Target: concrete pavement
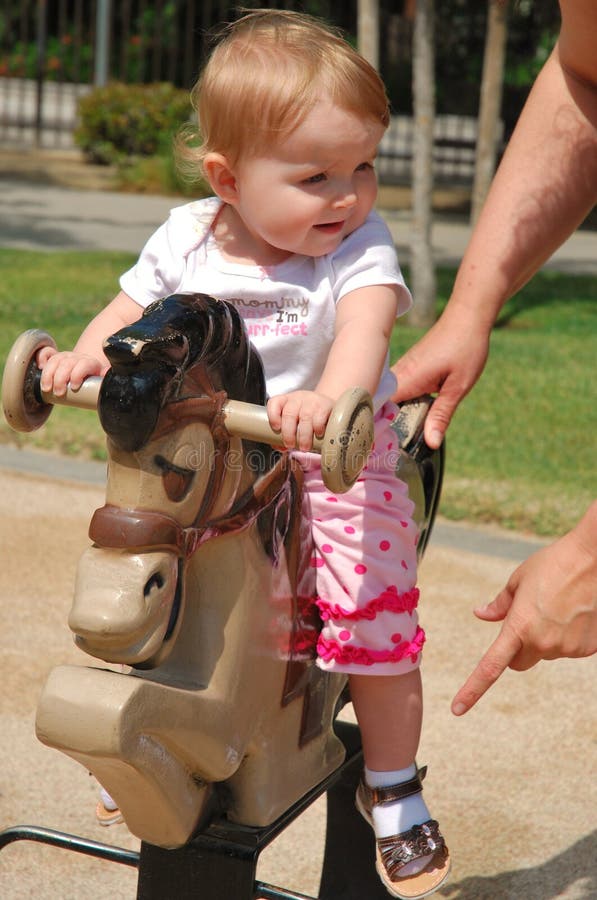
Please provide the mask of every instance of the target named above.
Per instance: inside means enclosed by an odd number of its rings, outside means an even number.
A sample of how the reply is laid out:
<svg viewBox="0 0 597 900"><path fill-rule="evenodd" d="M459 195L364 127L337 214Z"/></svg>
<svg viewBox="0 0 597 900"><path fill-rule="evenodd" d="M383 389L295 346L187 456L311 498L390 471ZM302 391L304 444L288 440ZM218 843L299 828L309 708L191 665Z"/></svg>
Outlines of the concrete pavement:
<svg viewBox="0 0 597 900"><path fill-rule="evenodd" d="M532 539L490 529L474 529L439 521L421 569L422 619L428 634L423 671L426 693L426 712L419 761L430 765L425 794L447 837L454 865L451 881L438 895L453 900L587 900L597 896L597 855L594 704L595 660L545 662L524 675L507 672L477 707L461 720L451 717L449 701L497 630L476 620L469 610L480 601L494 596L517 563L540 545ZM3 563L0 584L0 830L19 824L41 825L134 849L139 845L123 825L104 830L93 820L97 786L80 765L36 742L33 727L37 697L53 666L67 662L86 665L91 661L74 647L66 624L77 559L87 544L87 527L92 511L103 502L103 466L0 446L0 543ZM0 245L52 249L123 249L135 252L178 200L65 189L4 179L0 185ZM0 853L0 896L5 900L132 900L136 890L135 870L31 843L13 844ZM325 804L321 799L263 853L258 871L259 879L316 897L325 823ZM468 226L438 222L433 233L438 261L456 260L467 238ZM558 268L595 271L594 235L576 235L557 262ZM408 215L402 209L387 214L403 259L409 231Z"/></svg>
<svg viewBox="0 0 597 900"><path fill-rule="evenodd" d="M85 190L15 178L2 173L2 158L0 154L0 246L41 250L81 249L116 250L138 253L151 233L165 220L171 208L185 202L182 198L125 194L104 190ZM454 215L449 209L436 215L432 236L436 264L457 266L470 235L470 228L463 215ZM597 235L592 231L579 230L557 251L547 265L564 272L597 274ZM408 262L411 227L410 211L404 207L405 193L403 189L383 188L380 193L378 206L392 232L401 262ZM78 173L73 182L78 183L81 177Z"/></svg>

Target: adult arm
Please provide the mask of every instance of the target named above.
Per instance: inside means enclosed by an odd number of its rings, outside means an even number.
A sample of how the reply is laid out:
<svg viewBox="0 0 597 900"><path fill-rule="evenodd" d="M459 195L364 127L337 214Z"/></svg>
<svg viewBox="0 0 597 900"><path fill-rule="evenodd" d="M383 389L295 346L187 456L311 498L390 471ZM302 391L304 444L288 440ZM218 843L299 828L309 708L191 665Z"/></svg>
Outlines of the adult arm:
<svg viewBox="0 0 597 900"><path fill-rule="evenodd" d="M456 276L453 291L444 313L427 334L392 367L399 383L395 398L398 402L426 393L439 393L425 425L426 442L434 448L440 444L456 407L477 381L486 363L491 329L505 301L521 288L579 225L597 201L597 7L592 0L561 0L562 26L557 45L536 80L506 150Z"/></svg>
<svg viewBox="0 0 597 900"><path fill-rule="evenodd" d="M530 668L540 660L564 657L588 657L597 651L597 501L595 501L575 528L553 544L535 553L515 570L505 587L491 603L474 611L479 618L489 622L503 621L501 631L451 702L454 715L461 715L469 710L500 676L507 667L520 671Z"/></svg>

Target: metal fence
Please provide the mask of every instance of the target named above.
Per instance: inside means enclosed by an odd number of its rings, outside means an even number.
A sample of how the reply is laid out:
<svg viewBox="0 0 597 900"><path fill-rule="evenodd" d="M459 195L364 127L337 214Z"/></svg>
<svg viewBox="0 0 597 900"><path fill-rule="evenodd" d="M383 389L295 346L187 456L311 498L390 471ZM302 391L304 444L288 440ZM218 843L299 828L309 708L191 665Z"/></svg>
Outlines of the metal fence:
<svg viewBox="0 0 597 900"><path fill-rule="evenodd" d="M204 58L210 31L218 23L233 17L235 5L221 0L65 0L0 0L0 144L49 147L71 146L78 98L94 84L110 79L131 83L171 82L180 87L190 88ZM333 2L318 3L320 11L341 26L353 31L356 23L356 2ZM302 3L270 3L269 6L282 8L304 7ZM263 4L246 2L245 6L258 6Z"/></svg>
<svg viewBox="0 0 597 900"><path fill-rule="evenodd" d="M475 170L478 121L476 117L449 115L436 115L434 122L434 141L432 159L436 183L465 184L473 183ZM412 118L404 116L394 116L380 144L376 166L380 182L386 184L410 184L413 153L414 135L414 123ZM503 140L503 124L500 122L498 138L500 146Z"/></svg>
<svg viewBox="0 0 597 900"><path fill-rule="evenodd" d="M235 5L218 0L41 0L0 0L0 147L72 149L78 99L95 85L111 79L129 83L171 82L180 87L191 88L207 51L210 33L214 26L234 16ZM470 181L474 166L475 123L456 116L438 119L435 160L436 177ZM380 3L380 69L384 78L392 80L398 59L401 65L410 57L411 23L396 12L396 2ZM380 171L384 181L404 182L410 175L412 122L402 116L395 119L380 149ZM349 33L356 34L357 0L318 0L317 11ZM269 3L269 7L309 9L310 4L303 2ZM263 0L253 3L245 1L244 6L261 6Z"/></svg>

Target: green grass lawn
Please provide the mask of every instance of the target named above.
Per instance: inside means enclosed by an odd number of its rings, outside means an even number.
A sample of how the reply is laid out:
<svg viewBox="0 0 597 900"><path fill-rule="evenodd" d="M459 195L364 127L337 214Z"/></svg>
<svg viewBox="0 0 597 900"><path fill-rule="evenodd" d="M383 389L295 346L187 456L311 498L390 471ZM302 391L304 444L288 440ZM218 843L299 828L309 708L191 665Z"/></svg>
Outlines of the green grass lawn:
<svg viewBox="0 0 597 900"><path fill-rule="evenodd" d="M16 337L28 328L40 328L49 332L62 350L71 348L88 322L119 291L118 276L135 262L135 255L122 253L76 252L45 253L41 252L0 249L0 359L3 370L6 357ZM88 411L56 407L42 430L29 434L17 434L9 428L3 417L0 426L0 441L97 459L105 459L104 436L96 414Z"/></svg>
<svg viewBox="0 0 597 900"><path fill-rule="evenodd" d="M595 400L597 316L597 279L543 272L505 307L493 335L489 364L476 387L459 408L448 433L447 470L440 513L449 518L492 523L545 535L555 534L572 525L597 492L595 462L597 413ZM2 366L13 341L26 328L39 327L49 331L62 349L71 346L91 317L118 291L118 275L135 261L130 254L65 252L49 254L25 251L0 250L0 359ZM95 413L56 407L43 429L31 435L15 435L2 420L0 424L0 441L101 459L105 457L103 435ZM421 333L398 322L392 342L392 360L416 341ZM445 302L455 274L451 269L438 272L440 302Z"/></svg>
<svg viewBox="0 0 597 900"><path fill-rule="evenodd" d="M450 518L489 522L546 535L555 534L572 525L597 494L596 454L597 410L596 404L597 282L595 278L542 272L504 308L492 335L490 357L480 381L458 408L447 436L447 471L440 512ZM415 342L421 333L397 325L392 344L393 360ZM439 273L439 293L444 299L449 292L454 273L444 270Z"/></svg>

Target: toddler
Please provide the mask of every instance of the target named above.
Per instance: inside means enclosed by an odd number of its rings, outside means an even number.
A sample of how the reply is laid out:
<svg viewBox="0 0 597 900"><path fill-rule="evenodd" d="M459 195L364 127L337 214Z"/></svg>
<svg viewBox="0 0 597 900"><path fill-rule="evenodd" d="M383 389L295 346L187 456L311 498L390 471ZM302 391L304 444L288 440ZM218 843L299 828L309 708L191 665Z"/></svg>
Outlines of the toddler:
<svg viewBox="0 0 597 900"><path fill-rule="evenodd" d="M419 668L424 636L417 619L416 532L406 486L395 477L396 439L390 426L397 409L389 400L396 383L388 367L389 340L396 316L408 310L412 299L400 272L391 235L374 208L377 189L374 165L378 144L389 122L388 100L377 72L334 30L308 16L285 11L254 10L223 30L193 93L202 142L198 148L189 141L178 148L184 165L201 169L215 196L176 207L147 243L134 267L120 278L121 291L84 331L71 354L41 350L42 388L59 394L108 368L101 343L109 335L139 318L147 304L175 293L202 292L236 305L263 360L268 390L269 422L303 464L316 548L312 564L317 570L317 602L323 622L317 664L327 671L346 673L363 743L365 769L355 802L377 837L377 870L391 896L416 899L436 890L448 874L449 860L445 842L422 797L421 774L415 763L422 718L422 692ZM318 457L309 452L314 434L322 435L333 404L346 388L362 386L375 398L375 445L365 470L348 494L333 496L323 485Z"/></svg>

